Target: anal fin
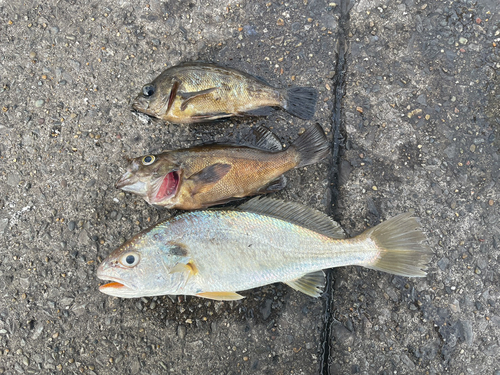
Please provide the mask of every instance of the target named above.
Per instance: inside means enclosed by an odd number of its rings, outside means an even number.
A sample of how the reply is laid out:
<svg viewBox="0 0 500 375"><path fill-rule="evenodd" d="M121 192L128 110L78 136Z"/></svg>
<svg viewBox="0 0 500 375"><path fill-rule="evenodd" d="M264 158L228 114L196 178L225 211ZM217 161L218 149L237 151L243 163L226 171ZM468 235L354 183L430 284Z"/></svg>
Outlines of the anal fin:
<svg viewBox="0 0 500 375"><path fill-rule="evenodd" d="M260 194L265 194L278 191L284 189L287 183L287 181L286 176L282 175L277 178L273 180L267 185L261 188L257 191Z"/></svg>
<svg viewBox="0 0 500 375"><path fill-rule="evenodd" d="M257 108L252 110L247 111L238 113L239 115L246 116L267 116L274 112L275 111L274 108L266 106L266 107Z"/></svg>
<svg viewBox="0 0 500 375"><path fill-rule="evenodd" d="M204 292L196 294L196 296L209 299L222 301L226 301L239 300L245 298L245 297L235 292Z"/></svg>
<svg viewBox="0 0 500 375"><path fill-rule="evenodd" d="M326 283L325 275L323 271L317 271L305 275L297 279L286 282L285 283L294 289L315 298L319 297L323 293L323 289Z"/></svg>

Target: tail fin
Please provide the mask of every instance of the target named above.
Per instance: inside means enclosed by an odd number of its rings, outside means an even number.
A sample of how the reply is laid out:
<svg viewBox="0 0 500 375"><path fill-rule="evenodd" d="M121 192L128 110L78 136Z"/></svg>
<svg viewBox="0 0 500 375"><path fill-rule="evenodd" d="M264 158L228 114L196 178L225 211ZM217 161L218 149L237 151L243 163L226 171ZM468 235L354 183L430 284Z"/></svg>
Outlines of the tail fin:
<svg viewBox="0 0 500 375"><path fill-rule="evenodd" d="M373 240L380 251L379 258L375 260L373 264L365 267L407 277L422 277L426 275L427 265L432 255L430 250L427 245L423 244L426 238L422 231L417 218L412 217L410 213L405 213L392 218L366 231L362 234Z"/></svg>
<svg viewBox="0 0 500 375"><path fill-rule="evenodd" d="M285 95L286 101L283 107L286 111L293 115L306 120L310 119L314 116L316 103L317 102L318 94L317 90L315 88L307 87L293 87L288 89Z"/></svg>
<svg viewBox="0 0 500 375"><path fill-rule="evenodd" d="M318 123L309 128L301 135L297 139L290 147L289 149L293 149L299 154L299 161L297 167L300 167L316 163L328 156L330 148L325 134L322 128Z"/></svg>

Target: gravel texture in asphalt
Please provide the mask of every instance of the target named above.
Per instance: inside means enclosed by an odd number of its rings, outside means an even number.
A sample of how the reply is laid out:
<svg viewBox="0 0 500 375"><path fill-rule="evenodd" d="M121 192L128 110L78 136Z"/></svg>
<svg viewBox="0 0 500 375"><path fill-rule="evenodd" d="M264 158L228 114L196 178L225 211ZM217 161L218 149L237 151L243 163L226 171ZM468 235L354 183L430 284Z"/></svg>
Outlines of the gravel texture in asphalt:
<svg viewBox="0 0 500 375"><path fill-rule="evenodd" d="M500 374L499 204L500 46L500 6L496 0L444 2L359 0L350 4L316 0L286 2L264 1L66 1L25 2L14 0L0 3L0 342L0 373L11 374L163 374L213 373L218 374ZM240 293L247 298L231 303L182 296L121 300L99 293L95 271L100 262L126 239L176 212L154 209L138 197L113 188L127 163L123 158L214 141L239 141L253 124L270 127L287 146L314 121L322 125L331 141L333 116L340 116L342 143L340 158L287 172L288 187L273 197L302 203L335 216L350 236L401 212L411 211L419 216L434 253L427 278L409 279L351 266L333 270L329 298L312 299L280 283ZM305 122L279 109L267 118L244 118L211 124L171 125L131 111L131 101L147 83L167 67L194 60L216 62L254 74L279 87L312 86L320 90L315 118ZM336 81L340 33L345 36L345 80ZM339 180L331 180L331 167L340 165ZM333 111L336 100L343 100L340 112Z"/></svg>

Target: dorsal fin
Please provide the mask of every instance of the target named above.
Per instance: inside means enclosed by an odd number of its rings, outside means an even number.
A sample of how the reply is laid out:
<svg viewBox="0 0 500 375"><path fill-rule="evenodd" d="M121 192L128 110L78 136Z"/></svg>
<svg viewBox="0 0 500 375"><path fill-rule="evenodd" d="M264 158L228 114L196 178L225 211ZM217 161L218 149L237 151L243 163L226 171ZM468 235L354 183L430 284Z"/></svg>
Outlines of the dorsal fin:
<svg viewBox="0 0 500 375"><path fill-rule="evenodd" d="M257 125L250 129L249 133L242 139L242 142L250 146L258 148L269 151L281 151L283 148L281 142L277 136L267 128L263 126Z"/></svg>
<svg viewBox="0 0 500 375"><path fill-rule="evenodd" d="M277 218L306 228L317 232L332 238L340 239L345 237L344 232L340 226L329 217L323 213L297 203L291 202L286 202L269 198L256 197L237 207L237 210L250 212L263 215Z"/></svg>

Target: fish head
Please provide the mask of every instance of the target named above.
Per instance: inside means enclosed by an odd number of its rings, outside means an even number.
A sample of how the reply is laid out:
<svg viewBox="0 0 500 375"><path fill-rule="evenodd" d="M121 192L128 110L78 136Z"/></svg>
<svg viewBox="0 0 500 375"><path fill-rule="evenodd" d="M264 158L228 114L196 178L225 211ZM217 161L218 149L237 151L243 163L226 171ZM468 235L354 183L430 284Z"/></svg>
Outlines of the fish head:
<svg viewBox="0 0 500 375"><path fill-rule="evenodd" d="M98 278L109 282L99 287L100 291L109 295L124 298L132 298L168 294L175 294L185 283L186 276L178 272L169 272L179 260L178 251L174 245L170 246L168 242L168 232L161 228L153 227L138 234L111 253L98 267L97 274Z"/></svg>
<svg viewBox="0 0 500 375"><path fill-rule="evenodd" d="M173 205L182 181L182 168L176 163L168 152L157 155L147 155L136 158L130 160L126 171L115 185L116 188L142 196L148 203L161 206L170 207Z"/></svg>
<svg viewBox="0 0 500 375"><path fill-rule="evenodd" d="M175 98L179 83L175 78L169 75L161 75L153 81L144 85L132 104L132 108L135 110L157 118L162 118L170 109Z"/></svg>

